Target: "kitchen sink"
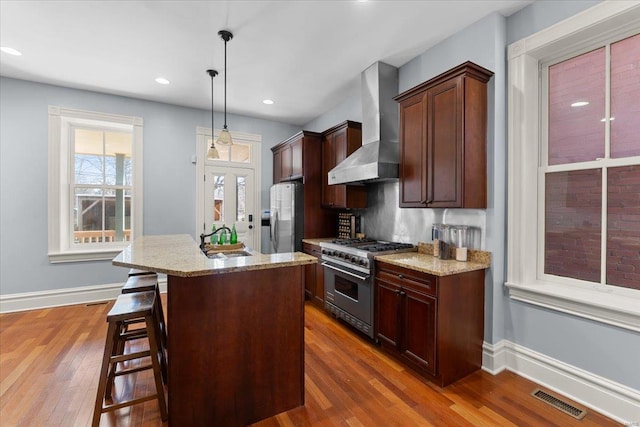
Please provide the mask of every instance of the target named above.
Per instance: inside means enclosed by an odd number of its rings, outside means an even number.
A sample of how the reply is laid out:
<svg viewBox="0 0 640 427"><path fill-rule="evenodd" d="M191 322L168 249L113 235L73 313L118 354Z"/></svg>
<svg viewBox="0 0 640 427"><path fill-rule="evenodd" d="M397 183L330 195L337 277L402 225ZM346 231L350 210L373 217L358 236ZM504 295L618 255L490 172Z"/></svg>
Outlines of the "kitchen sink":
<svg viewBox="0 0 640 427"><path fill-rule="evenodd" d="M242 257L252 256L253 254L249 252L242 250L234 250L230 251L224 251L213 253L206 254L209 259L222 259Z"/></svg>

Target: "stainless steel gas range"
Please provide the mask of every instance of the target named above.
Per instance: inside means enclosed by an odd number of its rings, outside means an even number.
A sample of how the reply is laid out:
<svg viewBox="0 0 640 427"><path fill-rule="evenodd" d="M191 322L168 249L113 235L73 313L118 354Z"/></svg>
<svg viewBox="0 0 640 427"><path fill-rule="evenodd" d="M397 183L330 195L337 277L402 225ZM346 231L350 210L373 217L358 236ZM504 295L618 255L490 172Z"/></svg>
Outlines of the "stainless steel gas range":
<svg viewBox="0 0 640 427"><path fill-rule="evenodd" d="M325 286L325 308L336 317L342 319L371 338L374 339L374 289L373 285L374 269L374 256L399 252L406 252L417 251L416 247L410 244L379 241L371 239L337 239L332 241L320 243L322 264L324 268Z"/></svg>

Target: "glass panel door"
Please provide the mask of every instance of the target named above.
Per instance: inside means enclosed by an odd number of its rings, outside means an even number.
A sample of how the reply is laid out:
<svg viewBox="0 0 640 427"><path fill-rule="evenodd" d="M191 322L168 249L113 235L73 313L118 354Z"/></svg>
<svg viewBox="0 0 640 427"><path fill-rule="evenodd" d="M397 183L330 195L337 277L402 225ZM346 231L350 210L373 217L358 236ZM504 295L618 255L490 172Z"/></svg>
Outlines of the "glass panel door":
<svg viewBox="0 0 640 427"><path fill-rule="evenodd" d="M205 232L210 233L213 223L217 228L225 225L230 228L235 224L239 242L244 242L246 246L253 248L258 247L255 239L259 236L255 229L260 225L257 221L253 204L254 198L254 173L252 169L209 166L205 166Z"/></svg>

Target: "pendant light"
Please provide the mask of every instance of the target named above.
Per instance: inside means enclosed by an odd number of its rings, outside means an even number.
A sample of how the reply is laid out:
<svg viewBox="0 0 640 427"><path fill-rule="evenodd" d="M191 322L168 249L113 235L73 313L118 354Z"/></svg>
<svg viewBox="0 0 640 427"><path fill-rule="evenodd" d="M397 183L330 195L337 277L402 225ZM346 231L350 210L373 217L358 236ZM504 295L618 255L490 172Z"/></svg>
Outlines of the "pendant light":
<svg viewBox="0 0 640 427"><path fill-rule="evenodd" d="M211 145L207 152L207 159L219 159L219 153L215 147L214 140L214 114L213 91L213 79L218 73L216 70L210 69L207 72L211 78L211 128L212 132L211 139Z"/></svg>
<svg viewBox="0 0 640 427"><path fill-rule="evenodd" d="M219 145L228 146L233 144L232 138L227 126L227 69L227 42L233 38L233 34L226 30L222 30L217 33L219 34L224 41L225 44L224 77L224 125L223 129L220 133L216 142Z"/></svg>

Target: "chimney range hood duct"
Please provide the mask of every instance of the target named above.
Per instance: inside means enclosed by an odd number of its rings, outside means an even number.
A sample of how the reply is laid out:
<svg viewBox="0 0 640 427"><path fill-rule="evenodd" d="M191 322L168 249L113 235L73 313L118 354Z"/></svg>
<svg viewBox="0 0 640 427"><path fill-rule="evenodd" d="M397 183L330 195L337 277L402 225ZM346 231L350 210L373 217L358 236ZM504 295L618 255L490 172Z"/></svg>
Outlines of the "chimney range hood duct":
<svg viewBox="0 0 640 427"><path fill-rule="evenodd" d="M361 184L394 179L398 178L399 147L398 140L398 109L397 104L392 98L398 94L398 69L382 62L376 62L361 73L362 95L362 146L334 168L328 172L328 185L345 184Z"/></svg>

